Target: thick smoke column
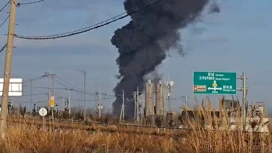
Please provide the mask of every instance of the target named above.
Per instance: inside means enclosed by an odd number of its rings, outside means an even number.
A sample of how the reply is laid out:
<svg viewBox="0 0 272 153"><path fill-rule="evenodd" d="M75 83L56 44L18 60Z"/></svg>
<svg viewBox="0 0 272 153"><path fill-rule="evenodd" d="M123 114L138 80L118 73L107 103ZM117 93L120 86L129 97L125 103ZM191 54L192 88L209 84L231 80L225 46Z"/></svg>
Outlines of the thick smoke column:
<svg viewBox="0 0 272 153"><path fill-rule="evenodd" d="M117 47L120 54L116 61L119 66L119 71L121 80L114 89L116 96L116 100L113 104L113 115L119 115L122 103L122 88L125 92L125 98L132 98L132 94L139 85L139 90L143 90L144 76L155 70L155 69L166 57L166 52L173 48L182 51L180 43L181 36L178 30L184 27L198 17L208 2L208 0L161 0L160 2L142 11L131 16L132 20L126 25L120 29L117 29L111 41L113 45ZM155 0L127 0L124 2L125 10L129 13L138 10L155 1ZM125 103L125 115L131 118L134 114L134 103Z"/></svg>

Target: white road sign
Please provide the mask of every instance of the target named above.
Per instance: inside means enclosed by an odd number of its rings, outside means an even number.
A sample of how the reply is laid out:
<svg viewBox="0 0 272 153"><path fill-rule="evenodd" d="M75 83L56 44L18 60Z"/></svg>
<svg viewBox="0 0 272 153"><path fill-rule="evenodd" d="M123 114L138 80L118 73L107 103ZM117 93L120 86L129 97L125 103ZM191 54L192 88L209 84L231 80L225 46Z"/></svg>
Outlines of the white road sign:
<svg viewBox="0 0 272 153"><path fill-rule="evenodd" d="M47 110L45 108L41 108L39 111L39 115L43 117L47 115Z"/></svg>

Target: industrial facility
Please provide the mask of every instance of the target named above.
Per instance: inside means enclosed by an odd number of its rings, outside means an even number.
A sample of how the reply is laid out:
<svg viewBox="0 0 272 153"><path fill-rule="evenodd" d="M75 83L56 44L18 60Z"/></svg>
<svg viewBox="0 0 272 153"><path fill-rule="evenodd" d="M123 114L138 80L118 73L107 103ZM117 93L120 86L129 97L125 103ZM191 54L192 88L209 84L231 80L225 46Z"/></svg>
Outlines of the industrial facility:
<svg viewBox="0 0 272 153"><path fill-rule="evenodd" d="M194 122L200 123L200 126L208 130L214 130L214 129L234 131L241 130L249 132L269 133L269 129L268 127L269 123L269 119L267 113L266 115L265 106L263 102L258 102L247 107L246 108L246 113L244 117L241 105L238 100L227 100L223 98L220 102L219 110L214 110L209 102L208 108L205 106L203 101L201 108L197 108L195 111L190 108L186 108L182 107L182 111L181 115L184 122L179 127L183 129L190 129L188 122Z"/></svg>
<svg viewBox="0 0 272 153"><path fill-rule="evenodd" d="M174 112L171 111L171 97L170 99L172 88L173 90L174 82L172 81L170 81L164 84L161 80L154 82L151 81L153 80L148 80L145 85L145 97L144 116L145 120L151 120L153 123L154 125L154 120L158 119L160 120L167 125L168 123L172 121L173 116ZM167 96L168 104L168 111L166 111L165 106L165 102L166 98L165 97L166 93L165 92L167 88L168 90Z"/></svg>

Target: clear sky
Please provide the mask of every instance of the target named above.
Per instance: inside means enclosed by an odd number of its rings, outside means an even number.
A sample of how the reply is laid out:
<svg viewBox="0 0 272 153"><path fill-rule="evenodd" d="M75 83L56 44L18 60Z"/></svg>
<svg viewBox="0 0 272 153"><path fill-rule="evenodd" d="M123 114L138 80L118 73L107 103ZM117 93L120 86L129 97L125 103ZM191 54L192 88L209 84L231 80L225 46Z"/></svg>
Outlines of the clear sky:
<svg viewBox="0 0 272 153"><path fill-rule="evenodd" d="M189 101L193 106L193 71L225 71L236 72L240 75L244 70L248 76L248 81L249 93L248 98L249 102L260 101L264 101L270 110L272 107L270 101L271 97L270 92L272 71L269 65L271 55L270 48L272 40L270 33L272 29L272 20L270 20L272 0L266 0L258 1L254 0L220 0L218 3L221 9L221 14L203 15L201 21L181 30L182 38L182 42L187 55L183 57L174 52L158 67L159 71L164 74L163 80L171 79L175 81L175 86L173 97L180 97L187 94L190 98ZM46 72L56 73L60 77L83 90L83 74L74 69L79 68L87 70L87 91L93 92L99 89L113 96L112 90L118 81L114 76L118 73L118 68L115 62L118 55L117 50L110 42L115 30L129 22L128 18L84 34L56 40L35 41L15 39L15 45L12 69L12 77L21 77L25 80L43 75ZM62 2L53 0L47 0L43 3L22 6L17 9L16 33L24 35L46 35L60 33L69 31L84 27L99 22L116 15L124 12L123 5L123 0L104 0L100 1L96 0L66 0ZM7 23L0 28L0 45L6 43ZM18 98L13 98L15 106L21 103L24 106L29 100L29 96L24 96ZM33 82L33 86L47 87L47 78ZM72 92L72 105L77 105L82 103L74 100L80 100L80 95ZM0 70L3 74L5 52L1 52L0 57L1 65ZM33 96L33 101L42 101L47 99L46 95ZM182 103L182 100L175 100L172 104L176 111ZM9 10L7 9L0 13L0 21L4 20ZM67 96L68 91L59 91L55 90L57 96ZM43 89L33 88L33 93L45 93L48 91ZM113 99L102 102L110 110ZM24 95L29 94L29 84L25 83ZM212 103L217 103L218 96L209 96L215 101ZM89 101L88 107L94 106L98 103ZM0 1L0 6L3 6L7 1ZM95 99L91 96L86 96L88 100ZM22 2L28 2L31 0L19 0ZM42 106L47 102L36 104ZM64 87L60 85L56 83L56 87ZM242 85L238 80L238 86ZM205 96L198 96L197 97L202 98Z"/></svg>

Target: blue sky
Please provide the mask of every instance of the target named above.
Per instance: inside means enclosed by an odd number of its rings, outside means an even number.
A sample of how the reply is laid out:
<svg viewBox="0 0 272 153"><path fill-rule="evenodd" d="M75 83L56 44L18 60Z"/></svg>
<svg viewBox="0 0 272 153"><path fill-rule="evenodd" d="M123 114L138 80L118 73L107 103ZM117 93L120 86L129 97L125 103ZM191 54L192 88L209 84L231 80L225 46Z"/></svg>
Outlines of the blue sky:
<svg viewBox="0 0 272 153"><path fill-rule="evenodd" d="M203 15L200 22L195 23L180 31L182 35L182 43L187 54L183 57L174 52L158 67L159 71L164 74L163 80L171 79L175 81L174 98L186 95L190 96L189 103L194 104L192 87L194 71L225 71L236 72L240 75L244 70L248 76L249 93L248 98L249 102L260 101L264 101L270 110L272 107L269 103L271 98L270 91L272 71L269 65L271 55L270 48L272 38L269 34L272 29L272 22L270 19L272 1L266 0L259 1L251 0L220 0L218 2L221 8L221 14ZM90 32L72 37L55 40L35 41L23 40L16 38L13 60L12 71L12 77L21 77L25 80L43 75L47 71L55 73L64 79L79 88L83 88L83 75L74 69L78 67L87 70L87 90L93 92L99 89L113 96L112 90L118 81L114 76L118 72L118 68L114 60L118 57L117 50L111 43L110 40L115 30L126 24L130 20L128 18ZM59 1L47 0L45 2L31 5L22 6L17 9L17 20L16 33L24 35L46 35L60 33L70 31L90 25L124 12L122 0L104 0L100 1L94 0L81 0L76 2L72 0L66 0L65 3ZM7 23L0 30L0 41L2 45L6 42ZM23 96L25 97L13 98L15 106L20 103L29 105L31 104L23 103L29 101L29 96ZM35 81L33 86L47 87L47 78L39 81ZM1 68L0 66L0 72L3 72L4 64L4 51L0 55ZM182 104L182 100L172 101L175 111ZM33 96L33 101L37 101L46 100L46 95L40 96ZM111 108L111 104L114 99L102 101L109 110ZM0 13L0 20L5 19L8 9ZM36 88L32 93L44 93L48 91ZM72 93L72 99L78 100L80 98L79 94ZM57 95L67 96L67 92L56 91ZM216 105L219 96L210 96ZM29 87L24 87L24 95L29 95ZM98 102L88 102L88 107L94 107ZM77 101L72 101L72 105L77 105L82 102ZM95 97L89 96L87 98L89 101ZM3 6L5 2L1 1L0 6ZM36 103L41 106L47 103ZM199 100L205 96L197 96ZM63 87L56 83L56 87ZM28 0L22 0L22 2L28 2ZM242 84L238 81L238 87Z"/></svg>

